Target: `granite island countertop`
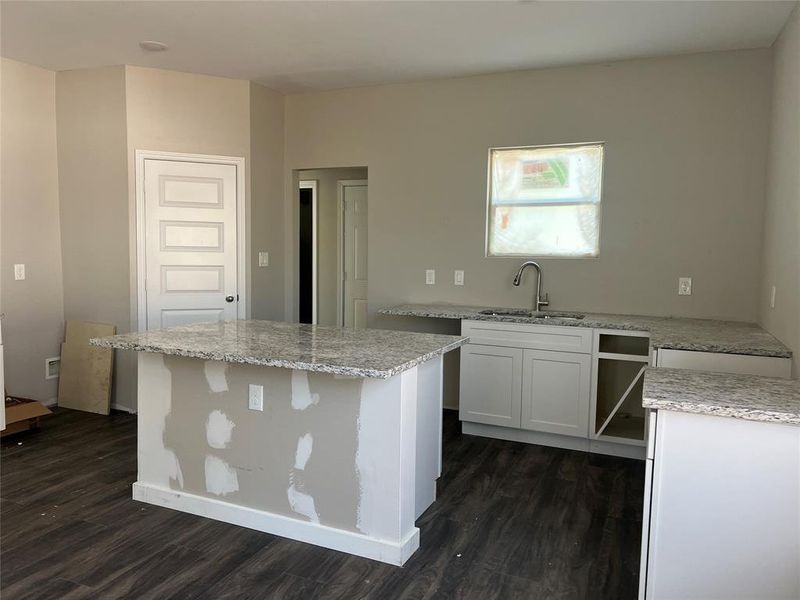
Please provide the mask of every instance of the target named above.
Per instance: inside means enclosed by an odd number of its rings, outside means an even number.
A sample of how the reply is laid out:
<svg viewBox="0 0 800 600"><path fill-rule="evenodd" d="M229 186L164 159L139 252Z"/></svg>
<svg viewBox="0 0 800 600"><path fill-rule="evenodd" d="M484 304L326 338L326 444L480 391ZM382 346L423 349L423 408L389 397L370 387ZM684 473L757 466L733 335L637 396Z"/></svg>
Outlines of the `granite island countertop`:
<svg viewBox="0 0 800 600"><path fill-rule="evenodd" d="M748 420L800 425L800 381L796 380L758 376L650 367L645 371L643 391L643 407L648 408L729 417Z"/></svg>
<svg viewBox="0 0 800 600"><path fill-rule="evenodd" d="M649 333L651 347L655 349L671 349L785 358L790 358L793 354L786 346L756 324L742 322L687 318L586 313L583 319L561 319L557 318L539 319L524 316L482 315L479 311L494 307L467 306L444 304L406 304L378 310L380 314L387 315L510 322L545 325L640 331Z"/></svg>
<svg viewBox="0 0 800 600"><path fill-rule="evenodd" d="M372 329L352 329L282 322L251 320L241 320L209 323L201 323L145 332L125 334L89 340L92 345L111 348L158 353L210 360L313 371L349 376L386 379L467 343L467 337Z"/></svg>

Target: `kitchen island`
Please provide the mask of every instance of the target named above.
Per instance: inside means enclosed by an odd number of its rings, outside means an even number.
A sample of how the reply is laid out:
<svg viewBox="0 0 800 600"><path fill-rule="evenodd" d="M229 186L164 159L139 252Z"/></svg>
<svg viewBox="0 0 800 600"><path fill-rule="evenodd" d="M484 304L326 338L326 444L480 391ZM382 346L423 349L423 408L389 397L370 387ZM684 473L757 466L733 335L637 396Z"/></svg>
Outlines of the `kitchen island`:
<svg viewBox="0 0 800 600"><path fill-rule="evenodd" d="M132 490L135 499L402 566L420 544L416 518L434 501L441 468L442 355L468 342L466 337L377 330L357 330L267 321L232 321L199 324L91 340L94 345L141 352L138 358L138 476Z"/></svg>

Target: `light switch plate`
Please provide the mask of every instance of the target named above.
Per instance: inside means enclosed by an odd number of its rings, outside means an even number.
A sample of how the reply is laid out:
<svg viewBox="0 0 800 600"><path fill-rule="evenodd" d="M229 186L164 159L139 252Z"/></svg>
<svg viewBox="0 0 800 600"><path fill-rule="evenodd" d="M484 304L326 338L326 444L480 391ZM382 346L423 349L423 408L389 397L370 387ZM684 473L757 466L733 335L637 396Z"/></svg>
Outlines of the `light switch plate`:
<svg viewBox="0 0 800 600"><path fill-rule="evenodd" d="M692 295L692 277L679 277L679 284L678 295Z"/></svg>
<svg viewBox="0 0 800 600"><path fill-rule="evenodd" d="M459 286L463 286L464 284L464 271L462 270L455 270L454 273L454 285Z"/></svg>
<svg viewBox="0 0 800 600"><path fill-rule="evenodd" d="M435 283L435 270L431 269L425 271L426 279L426 284L429 285L434 285Z"/></svg>
<svg viewBox="0 0 800 600"><path fill-rule="evenodd" d="M269 253L263 251L258 253L258 266L261 267L265 267L269 266Z"/></svg>
<svg viewBox="0 0 800 600"><path fill-rule="evenodd" d="M248 406L250 410L263 411L263 385L249 384L249 391Z"/></svg>
<svg viewBox="0 0 800 600"><path fill-rule="evenodd" d="M25 264L14 264L14 280L25 280L26 276L25 271Z"/></svg>

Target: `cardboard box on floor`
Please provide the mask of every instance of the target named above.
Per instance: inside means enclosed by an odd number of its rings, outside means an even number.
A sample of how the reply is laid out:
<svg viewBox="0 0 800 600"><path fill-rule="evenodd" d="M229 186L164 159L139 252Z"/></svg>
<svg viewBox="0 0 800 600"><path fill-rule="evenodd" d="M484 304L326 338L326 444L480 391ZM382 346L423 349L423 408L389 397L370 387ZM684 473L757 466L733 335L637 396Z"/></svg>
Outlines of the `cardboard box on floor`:
<svg viewBox="0 0 800 600"><path fill-rule="evenodd" d="M11 434L32 429L38 426L40 417L52 414L50 410L38 401L22 398L6 397L5 396L6 427L0 435L4 437Z"/></svg>
<svg viewBox="0 0 800 600"><path fill-rule="evenodd" d="M110 410L110 398L113 364L113 349L89 346L89 339L114 335L116 329L114 325L77 321L67 321L65 341L62 345L59 376L58 403L60 407L108 415Z"/></svg>

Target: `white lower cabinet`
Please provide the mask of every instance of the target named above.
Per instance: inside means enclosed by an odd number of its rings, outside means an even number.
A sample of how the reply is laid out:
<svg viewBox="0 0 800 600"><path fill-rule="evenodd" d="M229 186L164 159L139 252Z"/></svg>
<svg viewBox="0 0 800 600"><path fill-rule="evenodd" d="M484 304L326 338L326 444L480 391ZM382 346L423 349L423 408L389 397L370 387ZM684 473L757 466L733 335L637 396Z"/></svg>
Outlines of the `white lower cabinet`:
<svg viewBox="0 0 800 600"><path fill-rule="evenodd" d="M646 600L701 599L800 599L800 426L659 410L649 433L645 490L640 596Z"/></svg>
<svg viewBox="0 0 800 600"><path fill-rule="evenodd" d="M520 428L520 410L522 394L523 354L522 349L487 345L469 344L461 348L460 413L460 420L499 426Z"/></svg>
<svg viewBox="0 0 800 600"><path fill-rule="evenodd" d="M591 355L585 354L525 349L522 356L522 380L521 429L587 438L588 434L591 380Z"/></svg>

